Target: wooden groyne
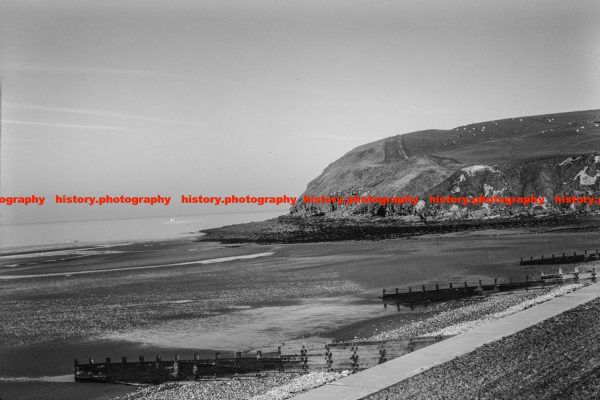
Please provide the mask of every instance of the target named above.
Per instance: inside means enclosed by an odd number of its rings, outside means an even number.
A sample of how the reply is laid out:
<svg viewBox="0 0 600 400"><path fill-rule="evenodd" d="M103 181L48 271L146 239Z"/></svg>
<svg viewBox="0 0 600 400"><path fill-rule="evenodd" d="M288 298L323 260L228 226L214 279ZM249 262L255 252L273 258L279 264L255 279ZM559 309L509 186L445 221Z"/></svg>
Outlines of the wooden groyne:
<svg viewBox="0 0 600 400"><path fill-rule="evenodd" d="M283 354L280 347L278 352L264 353L258 351L252 356L239 352L233 357L221 357L218 351L212 359L202 359L196 354L190 359L181 359L178 355L172 360L165 361L157 356L155 360L147 361L141 355L138 361L129 361L124 356L120 362L112 362L110 358L98 363L91 359L86 363L74 362L74 373L76 382L160 383L170 381L196 380L209 378L254 376L265 372L288 373L299 373L315 371L341 371L345 370L360 371L443 340L450 336L436 336L384 341L339 343L328 344L321 349L302 347L292 354Z"/></svg>
<svg viewBox="0 0 600 400"><path fill-rule="evenodd" d="M581 272L577 268L571 273L562 274L562 270L555 274L543 274L536 278L527 275L524 281L515 281L511 278L506 281L500 282L497 278L490 282L484 282L481 280L476 284L465 282L458 284L454 283L429 285L423 285L418 288L410 287L406 289L395 288L391 290L387 289L383 289L382 298L384 305L393 304L413 307L411 306L435 302L444 301L491 294L501 292L509 292L544 287L583 280L596 280L596 271L593 267L591 271Z"/></svg>
<svg viewBox="0 0 600 400"><path fill-rule="evenodd" d="M600 260L600 255L597 248L594 252L589 252L586 250L583 254L575 252L571 255L570 253L567 254L563 252L560 256L554 253L549 256L540 256L540 258L534 258L531 255L528 260L521 257L520 262L521 266L549 265L558 264L568 264L590 262Z"/></svg>

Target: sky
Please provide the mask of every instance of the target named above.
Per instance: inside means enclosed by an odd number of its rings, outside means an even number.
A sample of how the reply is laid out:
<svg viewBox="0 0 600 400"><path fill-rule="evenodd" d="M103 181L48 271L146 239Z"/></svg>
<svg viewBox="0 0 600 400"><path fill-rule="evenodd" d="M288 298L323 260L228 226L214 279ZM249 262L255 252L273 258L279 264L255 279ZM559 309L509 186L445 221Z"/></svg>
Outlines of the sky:
<svg viewBox="0 0 600 400"><path fill-rule="evenodd" d="M0 68L1 88L0 195L148 195L164 194L223 195L297 195L329 164L356 146L397 134L432 128L444 129L474 122L517 116L600 108L600 3L596 1L446 1L362 1L208 0L204 1L108 0L0 0ZM204 207L50 207L4 207L0 212L0 223L22 223L229 211Z"/></svg>

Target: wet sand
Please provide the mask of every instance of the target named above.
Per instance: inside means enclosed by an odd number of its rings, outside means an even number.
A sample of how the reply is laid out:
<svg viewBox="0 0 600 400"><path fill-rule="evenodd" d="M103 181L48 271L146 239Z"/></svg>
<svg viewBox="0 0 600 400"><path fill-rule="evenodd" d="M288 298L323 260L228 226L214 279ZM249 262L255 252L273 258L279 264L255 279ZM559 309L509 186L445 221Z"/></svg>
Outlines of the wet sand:
<svg viewBox="0 0 600 400"><path fill-rule="evenodd" d="M373 336L362 336L357 340L383 340L424 336L436 336L440 330L450 330L452 335L465 332L476 327L521 311L525 309L581 288L585 284L569 284L478 298L465 299L434 304L405 316L410 318L391 325L381 330L375 329ZM185 385L167 384L145 388L126 398L137 399L165 400L178 398L195 399L211 399L231 400L251 397L248 392L263 391L270 386L270 390L258 398L262 400L280 400L322 385L324 383L319 377L319 372L312 372L287 382L278 380L253 379L245 381L241 388L234 381L230 384L216 386L209 382L189 382ZM336 374L330 371L328 381L340 379L345 374ZM292 388L291 392L286 389Z"/></svg>
<svg viewBox="0 0 600 400"><path fill-rule="evenodd" d="M3 400L103 400L109 400L119 396L134 392L138 389L136 386L124 385L102 384L52 383L44 382L0 382L0 398Z"/></svg>
<svg viewBox="0 0 600 400"><path fill-rule="evenodd" d="M90 254L72 254L57 258L55 254L38 255L16 259L0 258L0 276L38 275L27 279L0 280L0 319L7 322L0 327L0 342L6 343L0 350L0 376L43 376L71 373L73 357L84 361L88 358L153 356L159 353L171 359L175 353L190 354L202 348L208 353L216 349L233 351L256 348L256 343L268 345L265 338L285 341L300 337L315 337L319 340L346 339L370 331L368 327L382 321L391 324L401 323L406 317L393 309L384 310L377 297L383 287L391 288L425 283L485 279L512 276L516 279L532 271L519 268L518 258L524 256L595 249L597 235L576 232L530 233L520 230L507 235L495 231L421 237L408 240L400 239L372 242L344 242L280 245L259 245L225 246L218 243L198 243L190 240L127 244L103 249L110 252ZM195 261L270 253L274 254L257 258L232 259L210 264ZM282 324L290 314L300 316L303 324ZM181 264L169 267L128 269L159 264ZM99 273L76 275L73 271L105 270ZM224 333L223 347L217 346L219 338L214 332ZM229 335L227 329L244 332L238 335ZM168 339L173 332L177 332L177 341ZM212 338L204 341L197 337Z"/></svg>

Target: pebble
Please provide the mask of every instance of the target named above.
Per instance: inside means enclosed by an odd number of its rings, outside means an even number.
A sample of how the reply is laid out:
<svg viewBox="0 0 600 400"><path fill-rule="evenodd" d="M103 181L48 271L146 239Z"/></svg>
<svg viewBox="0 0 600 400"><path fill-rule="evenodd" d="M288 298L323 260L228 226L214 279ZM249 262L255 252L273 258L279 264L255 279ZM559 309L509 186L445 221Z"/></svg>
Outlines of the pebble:
<svg viewBox="0 0 600 400"><path fill-rule="evenodd" d="M336 372L324 372L313 372L306 374L270 374L266 376L254 378L205 381L166 383L154 386L146 386L135 392L113 400L235 400L283 400L305 391L321 386L327 383L341 378L350 374L350 371Z"/></svg>
<svg viewBox="0 0 600 400"><path fill-rule="evenodd" d="M370 341L395 339L406 337L448 335L461 333L481 324L498 319L575 290L584 285L580 284L571 284L553 288L536 289L503 295L490 296L484 299L469 299L436 304L431 309L434 315L391 329L386 330L366 339ZM206 399L225 400L282 400L348 375L349 371L339 372L323 372L303 374L269 374L260 378L168 383L146 387L117 399L122 400L202 400ZM441 381L446 386L446 374L453 371L458 360L471 355L485 363L485 357L502 357L502 353L498 354L488 350L484 347L472 353L433 369L369 397L369 400L416 398L428 399L451 398L438 388L434 390L435 382ZM460 391L472 392L478 381L485 383L484 378L490 370L498 374L498 368L490 368L479 365L480 371L474 370L469 372L478 376L468 384L460 379L453 381L456 398L467 398ZM526 354L529 360L536 358L532 352L520 351L521 355ZM419 385L425 385L434 392L420 392ZM529 340L538 346L543 346L543 341ZM526 371L535 376L536 366ZM600 318L600 305L595 310ZM525 379L520 373L518 379ZM359 341L366 338L355 338Z"/></svg>
<svg viewBox="0 0 600 400"><path fill-rule="evenodd" d="M485 345L470 353L433 368L370 396L365 400L410 399L530 399L593 399L600 391L600 307L600 298L571 310L496 342Z"/></svg>

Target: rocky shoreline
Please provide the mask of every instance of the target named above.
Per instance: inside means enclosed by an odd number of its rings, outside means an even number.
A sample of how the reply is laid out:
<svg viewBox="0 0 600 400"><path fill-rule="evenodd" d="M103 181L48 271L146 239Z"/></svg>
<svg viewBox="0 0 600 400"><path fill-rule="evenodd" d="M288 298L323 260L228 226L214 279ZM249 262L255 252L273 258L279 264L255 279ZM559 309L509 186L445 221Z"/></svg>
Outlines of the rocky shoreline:
<svg viewBox="0 0 600 400"><path fill-rule="evenodd" d="M224 243L257 243L261 244L327 242L350 240L378 240L400 238L409 238L422 235L493 229L506 229L523 228L533 230L563 230L596 231L600 229L597 219L586 215L567 214L542 217L522 216L506 218L459 220L407 223L400 220L388 218L332 218L324 216L305 217L288 215L264 221L226 226L202 231L203 235L196 241L216 241Z"/></svg>
<svg viewBox="0 0 600 400"><path fill-rule="evenodd" d="M435 304L423 318L396 326L390 327L367 338L359 338L355 340L387 340L407 337L462 333L479 324L504 317L579 288L582 284L572 284L553 288L546 288L489 297L484 299L467 299ZM282 400L340 378L346 376L348 372L324 372L304 374L268 374L252 379L211 380L195 382L173 383L143 387L138 391L113 400L129 400L214 399L231 400L235 399L270 400ZM382 399L395 398L397 392L391 390L389 394L381 393Z"/></svg>

